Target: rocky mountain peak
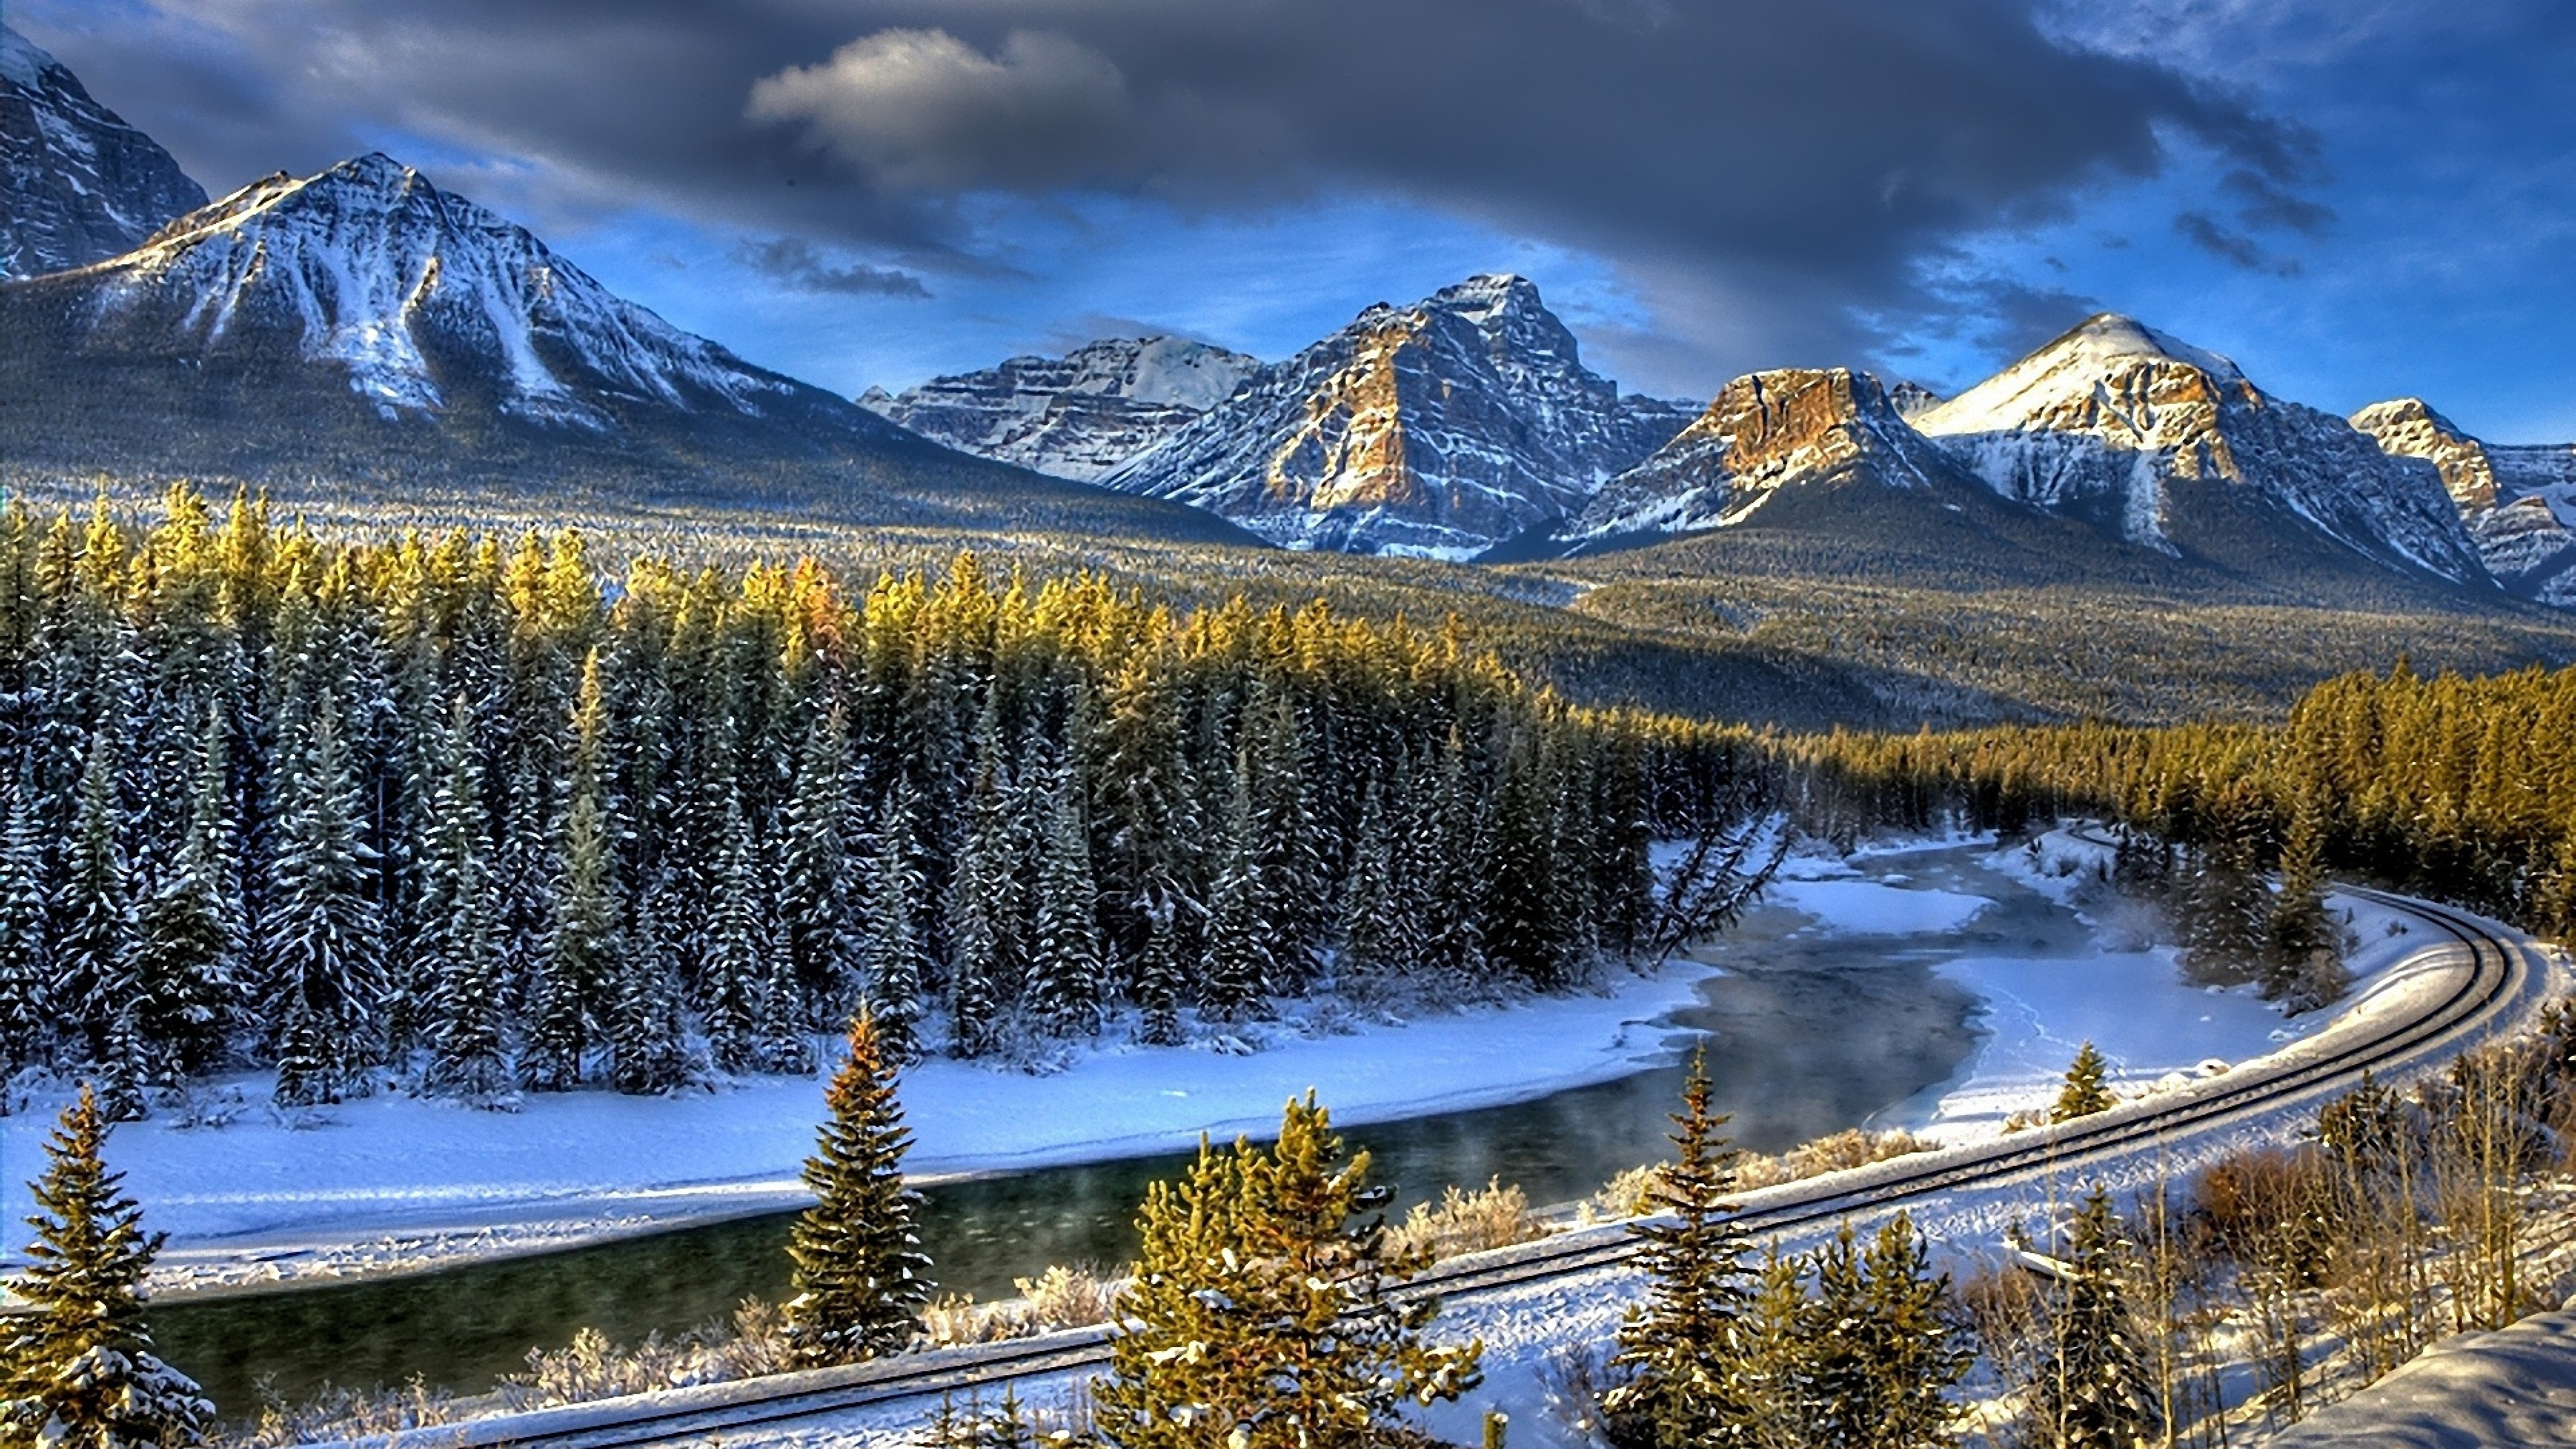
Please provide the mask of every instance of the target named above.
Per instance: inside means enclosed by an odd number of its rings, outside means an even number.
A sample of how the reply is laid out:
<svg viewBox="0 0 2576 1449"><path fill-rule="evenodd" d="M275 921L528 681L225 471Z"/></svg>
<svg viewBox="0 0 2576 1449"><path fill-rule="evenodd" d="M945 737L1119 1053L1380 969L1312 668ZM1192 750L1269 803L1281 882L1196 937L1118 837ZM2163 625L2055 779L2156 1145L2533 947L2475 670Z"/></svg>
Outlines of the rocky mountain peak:
<svg viewBox="0 0 2576 1449"><path fill-rule="evenodd" d="M2264 394L2230 360L2116 314L2099 314L1951 400L1916 417L1914 426L1942 443L2001 494L2048 509L2081 514L2151 548L2248 547L2242 522L2217 519L2251 502L2288 530L2320 533L2342 547L2397 567L2482 586L2489 578L2436 476L2413 459L2392 458L2342 419ZM2222 486L2230 492L2194 494L2190 485Z"/></svg>
<svg viewBox="0 0 2576 1449"><path fill-rule="evenodd" d="M1583 509L1602 482L1636 464L1685 425L1689 410L1659 400L1620 396L1615 384L1583 367L1576 341L1524 277L1482 274L1406 307L1375 304L1334 335L1253 375L1228 399L1102 480L1107 486L1198 504L1285 546L1466 557Z"/></svg>
<svg viewBox="0 0 2576 1449"><path fill-rule="evenodd" d="M2420 458L2433 463L2453 500L2464 510L2488 509L2499 501L2499 487L2494 467L2485 447L2419 398L2406 397L2369 405L2354 413L2349 421L2391 455Z"/></svg>
<svg viewBox="0 0 2576 1449"><path fill-rule="evenodd" d="M192 350L266 352L345 368L350 387L386 415L443 410L457 395L491 396L501 411L531 422L601 428L623 404L754 413L800 389L612 294L525 230L381 153L350 159L309 177L269 176L171 222L136 251L89 269L100 278L99 325L122 345L172 352Z"/></svg>
<svg viewBox="0 0 2576 1449"><path fill-rule="evenodd" d="M1947 466L1937 450L1906 424L1887 391L1874 376L1844 368L1792 368L1752 373L1729 382L1695 421L1637 467L1607 483L1571 530L1580 537L1601 538L1650 532L1685 532L1740 523L1786 488L1839 482L1864 474L1882 486L1921 488Z"/></svg>
<svg viewBox="0 0 2576 1449"><path fill-rule="evenodd" d="M94 100L68 68L14 30L0 24L0 279L38 275L92 264L133 248L173 216L206 204L206 194L158 143Z"/></svg>
<svg viewBox="0 0 2576 1449"><path fill-rule="evenodd" d="M1095 480L1159 443L1196 416L1228 397L1260 364L1254 358L1193 339L1157 336L1095 341L1059 358L1020 356L979 372L943 376L896 395L873 388L859 404L959 450L1079 481Z"/></svg>

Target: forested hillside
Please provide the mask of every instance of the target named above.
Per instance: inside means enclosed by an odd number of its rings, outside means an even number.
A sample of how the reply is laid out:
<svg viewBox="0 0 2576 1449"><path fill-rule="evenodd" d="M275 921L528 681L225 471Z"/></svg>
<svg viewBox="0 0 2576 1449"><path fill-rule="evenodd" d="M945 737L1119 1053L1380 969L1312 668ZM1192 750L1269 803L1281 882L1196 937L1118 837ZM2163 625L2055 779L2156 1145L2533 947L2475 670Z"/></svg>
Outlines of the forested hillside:
<svg viewBox="0 0 2576 1449"><path fill-rule="evenodd" d="M322 1102L383 1083L479 1099L604 1082L631 1093L662 1090L707 1072L809 1070L812 1037L868 1003L899 1051L994 1055L1118 1027L1159 1042L1325 984L1361 997L1561 987L1652 933L1648 836L1733 819L1754 781L1731 768L1743 735L1639 715L1577 708L1526 685L1459 635L1234 601L1180 612L1086 575L996 578L969 554L944 569L841 580L811 559L720 569L643 556L611 568L576 534L413 533L375 543L326 537L241 501L220 517L182 490L160 516L0 514L0 1053L10 1065L88 1066L122 1114L144 1111L154 1090L224 1066L274 1065L282 1103Z"/></svg>
<svg viewBox="0 0 2576 1449"><path fill-rule="evenodd" d="M2385 674L2351 673L2310 690L2280 726L2203 725L2148 730L2101 725L1906 735L1837 734L1785 742L1781 753L1801 809L1820 831L1844 832L1883 824L1917 829L1953 819L2009 829L2057 812L2105 812L2137 830L2246 869L2276 865L2285 872L2344 871L2474 907L2562 937L2576 930L2576 718L2576 669L2531 669L2485 678L2423 677L2402 661Z"/></svg>

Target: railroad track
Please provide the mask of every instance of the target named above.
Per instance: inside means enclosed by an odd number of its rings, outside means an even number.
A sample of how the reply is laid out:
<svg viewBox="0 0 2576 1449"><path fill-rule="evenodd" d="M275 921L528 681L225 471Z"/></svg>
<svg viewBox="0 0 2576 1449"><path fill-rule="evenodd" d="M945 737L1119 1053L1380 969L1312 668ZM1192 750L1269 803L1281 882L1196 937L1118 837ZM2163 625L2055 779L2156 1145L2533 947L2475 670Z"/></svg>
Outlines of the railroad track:
<svg viewBox="0 0 2576 1449"><path fill-rule="evenodd" d="M2434 1005L2405 1019L2361 1025L2331 1052L2304 1059L2295 1047L2191 1086L2068 1123L1747 1194L1739 1220L1752 1234L1780 1234L1905 1207L1962 1186L1996 1187L2039 1174L2079 1171L2173 1139L2265 1114L2356 1082L2365 1071L2386 1073L2479 1032L2527 983L2534 946L2505 938L2466 914L2389 893L2346 889L2425 922L2469 954L2468 967ZM379 1449L601 1449L710 1442L725 1434L1103 1366L1109 1361L1110 1327L1103 1325L1024 1340L920 1353L865 1364L796 1373L346 1441ZM1434 1266L1408 1289L1453 1300L1585 1274L1622 1264L1636 1249L1626 1229L1612 1224ZM2305 1045L2327 1041L2346 1029L2340 1024Z"/></svg>

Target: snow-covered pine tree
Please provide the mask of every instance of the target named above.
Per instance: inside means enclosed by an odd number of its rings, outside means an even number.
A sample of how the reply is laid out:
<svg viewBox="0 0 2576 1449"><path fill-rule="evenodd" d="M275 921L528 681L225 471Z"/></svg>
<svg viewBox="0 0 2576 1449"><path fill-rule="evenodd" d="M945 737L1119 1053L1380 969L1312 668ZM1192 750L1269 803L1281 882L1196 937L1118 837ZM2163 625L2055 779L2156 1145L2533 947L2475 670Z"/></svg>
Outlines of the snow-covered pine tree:
<svg viewBox="0 0 2576 1449"><path fill-rule="evenodd" d="M0 831L0 1073L48 1059L54 1043L56 1016L51 978L43 839L34 803L33 759L28 756L8 777L0 807L7 811L5 831Z"/></svg>
<svg viewBox="0 0 2576 1449"><path fill-rule="evenodd" d="M948 910L951 1053L968 1059L990 1053L1001 1043L1005 948L999 915L1008 902L1012 864L1009 858L1002 784L988 750L969 797L970 820L952 880Z"/></svg>
<svg viewBox="0 0 2576 1449"><path fill-rule="evenodd" d="M1553 855L1554 811L1547 766L1535 739L1522 738L1505 749L1494 799L1493 822L1482 886L1487 961L1540 991L1561 988L1569 978L1568 931L1560 911L1560 864Z"/></svg>
<svg viewBox="0 0 2576 1449"><path fill-rule="evenodd" d="M1058 1034L1085 1035L1099 1030L1108 992L1107 972L1096 914L1098 894L1092 870L1088 826L1083 817L1083 785L1070 759L1058 758L1044 769L1048 804L1042 841L1031 956L1030 1009L1041 1027Z"/></svg>
<svg viewBox="0 0 2576 1449"><path fill-rule="evenodd" d="M851 873L841 823L846 812L847 752L839 710L822 708L809 722L798 755L785 819L779 909L800 1000L810 1022L845 1020L856 1000L856 972L848 881Z"/></svg>
<svg viewBox="0 0 2576 1449"><path fill-rule="evenodd" d="M341 744L333 700L326 692L307 713L281 785L285 808L274 860L267 942L272 1019L278 1032L276 1100L285 1106L334 1102L360 1083L374 1057L373 1020L383 989L384 942L357 837L356 783Z"/></svg>
<svg viewBox="0 0 2576 1449"><path fill-rule="evenodd" d="M27 1251L31 1264L12 1289L31 1309L0 1320L0 1420L9 1442L53 1449L129 1449L195 1444L211 1427L215 1411L194 1382L158 1358L145 1316L142 1287L163 1238L143 1232L140 1207L122 1192L122 1175L107 1170L101 1155L109 1124L95 1095L86 1085L47 1142L47 1168L31 1186L38 1214L29 1220L38 1235Z"/></svg>
<svg viewBox="0 0 2576 1449"><path fill-rule="evenodd" d="M1864 1449L1932 1449L1952 1442L1957 1410L1945 1396L1974 1359L1942 1311L1949 1280L1929 1270L1928 1250L1902 1212L1862 1244L1848 1222L1812 1258L1816 1296L1808 1311L1802 1345L1807 1392L1798 1424L1805 1437L1796 1442Z"/></svg>
<svg viewBox="0 0 2576 1449"><path fill-rule="evenodd" d="M472 705L462 693L453 702L435 745L436 784L426 817L427 839L419 850L421 889L416 965L430 976L428 1018L424 1028L430 1055L426 1076L431 1089L476 1100L497 1100L511 1085L502 1026L502 960L495 936L497 903L483 796L483 780Z"/></svg>
<svg viewBox="0 0 2576 1449"><path fill-rule="evenodd" d="M2063 1122L2109 1110L2118 1103L2107 1084L2107 1063L2093 1043L2088 1040L2081 1044L2079 1051L2067 1070L2061 1092L2051 1108L2051 1122Z"/></svg>
<svg viewBox="0 0 2576 1449"><path fill-rule="evenodd" d="M1169 680L1169 663L1157 648L1139 647L1113 672L1102 693L1102 719L1091 742L1094 819L1105 827L1098 865L1106 919L1118 952L1140 963L1147 939L1159 928L1169 932L1184 871L1182 855L1195 836L1194 788L1185 751L1180 710Z"/></svg>
<svg viewBox="0 0 2576 1449"><path fill-rule="evenodd" d="M1140 1012L1139 1038L1145 1045L1178 1045L1185 1039L1177 1011L1184 983L1175 920L1177 906L1167 905L1149 917L1146 939L1134 962L1134 998Z"/></svg>
<svg viewBox="0 0 2576 1449"><path fill-rule="evenodd" d="M1278 931L1262 911L1272 898L1261 879L1263 852L1252 833L1258 828L1253 809L1249 752L1240 750L1210 891L1206 966L1198 1003L1203 1019L1224 1022L1243 1021L1266 1013L1275 972Z"/></svg>
<svg viewBox="0 0 2576 1449"><path fill-rule="evenodd" d="M1822 1327L1818 1305L1805 1288L1811 1264L1805 1256L1782 1253L1774 1240L1753 1276L1754 1285L1734 1328L1724 1398L1741 1415L1737 1422L1715 1428L1715 1442L1750 1444L1765 1449L1799 1449L1836 1443L1819 1432L1816 1342ZM1613 1443L1631 1444L1655 1442L1654 1420L1633 1407L1608 1425Z"/></svg>
<svg viewBox="0 0 2576 1449"><path fill-rule="evenodd" d="M760 1014L756 1035L759 1066L762 1071L784 1075L810 1075L816 1070L815 1047L803 1007L792 960L774 930L767 934L763 956L765 972L759 997Z"/></svg>
<svg viewBox="0 0 2576 1449"><path fill-rule="evenodd" d="M1703 1049L1695 1050L1683 1094L1684 1111L1674 1115L1676 1160L1661 1171L1654 1202L1664 1218L1641 1223L1631 1231L1644 1243L1639 1259L1651 1279L1647 1299L1619 1328L1616 1361L1630 1375L1603 1397L1604 1412L1651 1423L1657 1449L1692 1449L1743 1442L1739 1433L1748 1409L1734 1400L1729 1358L1750 1291L1742 1260L1748 1246L1725 1198L1736 1153L1721 1134L1728 1117L1713 1111Z"/></svg>
<svg viewBox="0 0 2576 1449"><path fill-rule="evenodd" d="M678 1088L698 1074L686 1041L678 972L664 944L668 937L659 920L657 903L662 893L648 885L638 892L607 1004L605 1033L611 1053L608 1076L617 1092L648 1096Z"/></svg>
<svg viewBox="0 0 2576 1449"><path fill-rule="evenodd" d="M756 1070L761 1063L760 1028L768 974L759 872L749 823L738 797L729 798L723 819L723 849L714 900L714 916L707 929L708 953L702 968L702 1015L712 1063L720 1070L734 1074Z"/></svg>
<svg viewBox="0 0 2576 1449"><path fill-rule="evenodd" d="M921 928L927 886L916 854L913 793L900 777L887 792L879 814L862 934L868 969L866 995L886 1057L901 1066L919 1060L923 1051L918 1029L932 967Z"/></svg>
<svg viewBox="0 0 2576 1449"><path fill-rule="evenodd" d="M2122 1287L2121 1260L2127 1248L2106 1189L2097 1186L2080 1206L2059 1255L2066 1272L2048 1291L2045 1351L2035 1356L2027 1386L2024 1429L2028 1442L2054 1449L2130 1449L2159 1429L2159 1401L2147 1351Z"/></svg>
<svg viewBox="0 0 2576 1449"><path fill-rule="evenodd" d="M122 771L122 726L103 725L93 732L81 777L56 912L53 992L57 1001L74 1006L86 1057L139 1077L141 1063L110 1061L110 1024L134 1007L138 989L132 973L133 911L119 782ZM130 1103L111 1102L111 1108L121 1119Z"/></svg>
<svg viewBox="0 0 2576 1449"><path fill-rule="evenodd" d="M618 827L603 771L608 741L599 655L594 649L585 660L571 715L572 744L563 816L558 828L560 872L553 895L555 907L547 966L538 984L534 1013L522 1066L528 1085L539 1091L568 1090L581 1082L594 1011L624 974L624 943L620 929L622 909L615 845Z"/></svg>
<svg viewBox="0 0 2576 1449"><path fill-rule="evenodd" d="M195 760L186 837L137 912L134 974L137 990L135 1021L154 1086L176 1087L188 1077L208 1070L222 1058L238 986L234 968L241 951L240 928L225 887L232 834L226 806L229 769L224 712L220 700L208 706Z"/></svg>
<svg viewBox="0 0 2576 1449"><path fill-rule="evenodd" d="M1302 732L1295 703L1284 687L1264 679L1246 706L1239 752L1244 763L1251 844L1257 856L1255 913L1270 926L1274 943L1264 976L1267 991L1300 995L1310 987L1315 965L1315 942L1330 919L1332 895L1318 855L1320 823L1310 795Z"/></svg>
<svg viewBox="0 0 2576 1449"><path fill-rule="evenodd" d="M1336 978L1341 989L1365 994L1383 989L1388 981L1402 974L1405 963L1399 958L1402 924L1398 917L1393 842L1378 782L1372 779L1363 796L1349 880L1344 891Z"/></svg>
<svg viewBox="0 0 2576 1449"><path fill-rule="evenodd" d="M863 1012L850 1027L847 1053L826 1091L828 1118L819 1129L817 1154L807 1159L801 1177L818 1199L793 1224L789 1245L794 1296L786 1306L789 1344L797 1361L808 1366L851 1362L897 1351L919 1334L919 1315L931 1292L930 1260L919 1251L914 1228L922 1200L905 1182L901 1163L910 1141L897 1097L897 1067L883 1052L872 1018Z"/></svg>

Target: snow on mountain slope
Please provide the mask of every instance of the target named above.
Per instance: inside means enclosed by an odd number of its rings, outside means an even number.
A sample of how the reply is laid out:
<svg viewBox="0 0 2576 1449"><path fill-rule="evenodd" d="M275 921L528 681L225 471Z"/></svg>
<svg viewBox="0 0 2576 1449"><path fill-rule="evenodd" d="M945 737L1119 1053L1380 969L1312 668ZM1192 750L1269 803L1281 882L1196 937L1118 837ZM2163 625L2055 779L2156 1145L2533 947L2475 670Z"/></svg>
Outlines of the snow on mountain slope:
<svg viewBox="0 0 2576 1449"><path fill-rule="evenodd" d="M1730 381L1697 420L1637 467L1607 482L1569 532L1588 540L1634 534L1688 532L1740 523L1785 489L1831 484L1859 476L1893 487L1922 487L1951 467L1940 452L1905 423L1888 392L1869 374L1839 369L1775 369Z"/></svg>
<svg viewBox="0 0 2576 1449"><path fill-rule="evenodd" d="M2235 490L2221 497L2266 503L2284 531L2308 530L2381 564L2480 587L2490 580L2435 471L2412 459L2392 458L2342 419L2264 394L2228 359L2178 341L2123 316L2098 315L1989 379L1913 421L2004 495L2113 526L2133 541L2168 552L2222 541L2234 523L2198 520L2181 496L2209 483Z"/></svg>
<svg viewBox="0 0 2576 1449"><path fill-rule="evenodd" d="M54 57L0 24L0 281L89 264L131 249L172 217L206 204L206 194L155 141L91 98L77 78Z"/></svg>
<svg viewBox="0 0 2576 1449"><path fill-rule="evenodd" d="M858 403L950 447L1077 481L1095 481L1149 449L1228 396L1261 365L1257 358L1175 336L1094 341L1063 358L1018 357L979 372L939 377L895 396L873 388Z"/></svg>
<svg viewBox="0 0 2576 1449"><path fill-rule="evenodd" d="M1196 504L1286 547L1463 558L1581 510L1604 481L1635 465L1680 430L1690 413L1678 404L1619 394L1614 384L1582 367L1575 339L1522 277L1478 276L1409 307L1373 306L1337 334L1250 375L1230 397L1101 480L1108 487Z"/></svg>
<svg viewBox="0 0 2576 1449"><path fill-rule="evenodd" d="M757 368L617 297L524 230L378 153L299 179L276 174L172 222L141 248L77 274L96 289L95 334L129 348L290 350L302 359L344 368L350 387L385 415L442 410L461 394L489 395L503 412L540 423L608 428L611 405L638 403L689 412L716 410L756 415L814 391Z"/></svg>
<svg viewBox="0 0 2576 1449"><path fill-rule="evenodd" d="M2352 415L2351 423L2391 455L2431 461L2458 508L2488 570L2511 591L2559 607L2576 607L2576 447L2496 447L2471 436L2418 397L2371 404Z"/></svg>

